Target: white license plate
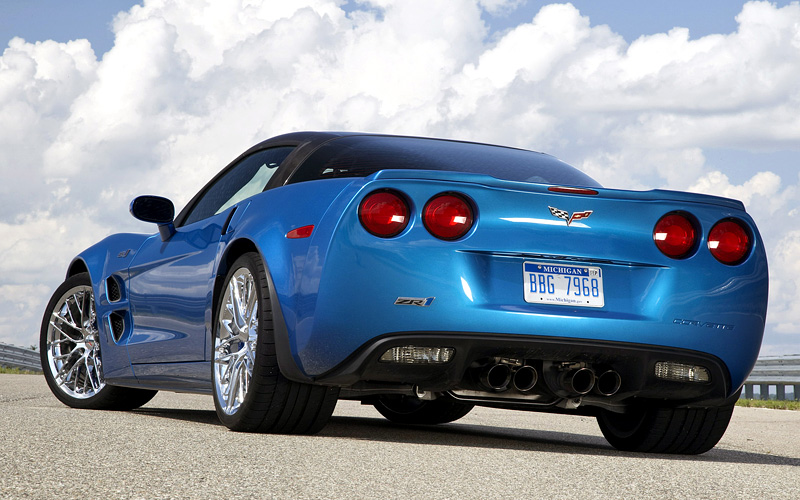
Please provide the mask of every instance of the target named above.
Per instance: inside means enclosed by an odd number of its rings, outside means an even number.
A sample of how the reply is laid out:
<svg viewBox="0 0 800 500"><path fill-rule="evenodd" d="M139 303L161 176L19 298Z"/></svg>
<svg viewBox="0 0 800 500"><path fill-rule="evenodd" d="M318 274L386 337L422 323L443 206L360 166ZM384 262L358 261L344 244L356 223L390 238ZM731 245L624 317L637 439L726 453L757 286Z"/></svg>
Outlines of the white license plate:
<svg viewBox="0 0 800 500"><path fill-rule="evenodd" d="M529 303L549 304L586 307L604 307L603 274L601 268L597 267L556 264L536 262L523 262L524 288L524 300Z"/></svg>

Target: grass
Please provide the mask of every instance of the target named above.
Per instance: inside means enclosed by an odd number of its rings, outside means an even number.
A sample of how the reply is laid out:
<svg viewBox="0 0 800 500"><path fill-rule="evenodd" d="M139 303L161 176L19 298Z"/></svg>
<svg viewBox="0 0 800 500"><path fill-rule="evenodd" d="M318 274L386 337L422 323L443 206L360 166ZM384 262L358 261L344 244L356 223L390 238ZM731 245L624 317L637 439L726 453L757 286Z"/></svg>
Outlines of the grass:
<svg viewBox="0 0 800 500"><path fill-rule="evenodd" d="M0 374L16 374L37 375L41 375L42 371L34 371L26 370L18 368L4 367L6 366L0 366Z"/></svg>
<svg viewBox="0 0 800 500"><path fill-rule="evenodd" d="M739 399L736 404L737 406L746 407L754 407L761 408L776 409L800 411L800 401L763 400L757 399Z"/></svg>

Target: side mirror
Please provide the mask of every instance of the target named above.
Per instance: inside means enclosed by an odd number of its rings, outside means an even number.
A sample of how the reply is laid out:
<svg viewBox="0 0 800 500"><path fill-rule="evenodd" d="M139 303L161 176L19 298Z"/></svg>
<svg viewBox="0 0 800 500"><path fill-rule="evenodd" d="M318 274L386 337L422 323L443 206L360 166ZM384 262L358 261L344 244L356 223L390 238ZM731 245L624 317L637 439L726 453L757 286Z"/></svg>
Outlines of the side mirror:
<svg viewBox="0 0 800 500"><path fill-rule="evenodd" d="M169 199L157 196L149 195L136 197L131 203L130 208L130 213L137 219L146 222L154 223L158 224L159 231L162 241L167 241L176 231L173 223L175 210L173 204Z"/></svg>

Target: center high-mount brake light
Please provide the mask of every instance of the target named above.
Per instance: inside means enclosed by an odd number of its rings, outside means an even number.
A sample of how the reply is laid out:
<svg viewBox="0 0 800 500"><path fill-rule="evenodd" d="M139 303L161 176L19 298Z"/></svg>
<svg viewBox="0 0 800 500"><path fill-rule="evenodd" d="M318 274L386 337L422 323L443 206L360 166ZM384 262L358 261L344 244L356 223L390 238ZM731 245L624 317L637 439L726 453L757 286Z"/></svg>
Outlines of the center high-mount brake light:
<svg viewBox="0 0 800 500"><path fill-rule="evenodd" d="M385 238L393 237L400 233L408 226L410 210L406 201L399 193L392 191L376 191L364 198L359 208L359 218L364 228L373 235Z"/></svg>
<svg viewBox="0 0 800 500"><path fill-rule="evenodd" d="M672 213L664 216L657 222L653 232L653 238L656 245L662 253L672 258L679 259L687 256L695 245L697 232L694 225L690 219L683 215L678 213Z"/></svg>
<svg viewBox="0 0 800 500"><path fill-rule="evenodd" d="M593 189L587 188L583 188L563 186L552 186L548 187L548 191L552 192L568 194L591 195L597 195L600 193L598 191Z"/></svg>
<svg viewBox="0 0 800 500"><path fill-rule="evenodd" d="M446 240L453 240L463 237L472 227L474 219L473 211L469 203L459 195L451 193L443 193L430 199L423 210L423 223L430 233L435 237Z"/></svg>

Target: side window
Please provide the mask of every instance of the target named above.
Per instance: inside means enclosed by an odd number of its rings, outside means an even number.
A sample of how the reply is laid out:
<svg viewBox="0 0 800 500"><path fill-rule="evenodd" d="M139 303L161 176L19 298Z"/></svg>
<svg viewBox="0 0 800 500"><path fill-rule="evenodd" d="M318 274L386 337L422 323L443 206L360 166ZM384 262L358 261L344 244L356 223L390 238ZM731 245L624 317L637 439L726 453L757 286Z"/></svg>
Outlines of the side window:
<svg viewBox="0 0 800 500"><path fill-rule="evenodd" d="M232 167L210 187L206 191L191 210L186 219L184 225L199 221L221 212L241 201L256 194L261 193L281 162L285 159L294 148L290 146L273 148L257 152L243 159Z"/></svg>

